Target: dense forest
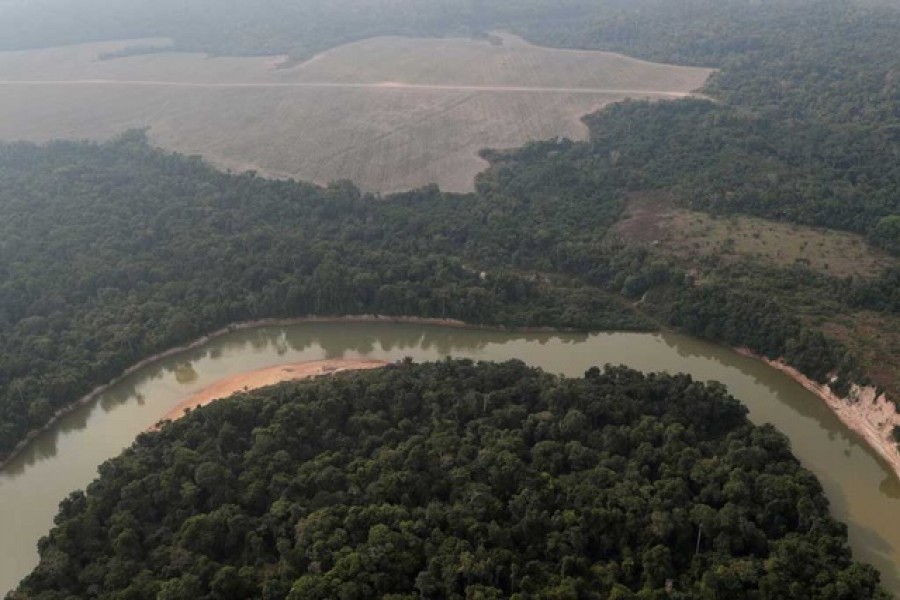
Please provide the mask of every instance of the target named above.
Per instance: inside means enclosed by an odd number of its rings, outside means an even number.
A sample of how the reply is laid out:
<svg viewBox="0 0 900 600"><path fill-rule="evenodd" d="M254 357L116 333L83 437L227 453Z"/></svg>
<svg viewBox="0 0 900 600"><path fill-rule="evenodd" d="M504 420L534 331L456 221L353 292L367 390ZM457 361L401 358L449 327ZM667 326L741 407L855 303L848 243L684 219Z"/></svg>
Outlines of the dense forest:
<svg viewBox="0 0 900 600"><path fill-rule="evenodd" d="M623 367L591 368L581 380L554 377L515 361L499 364L446 361L276 386L205 407L155 433L141 435L131 450L101 466L99 479L63 502L53 530L40 544L41 562L13 597L52 600L70 598L168 599L237 598L645 598L779 598L847 600L886 598L873 568L851 561L844 526L832 520L819 482L794 459L785 438L771 427L750 425L744 408L718 385L705 386L684 375L645 375Z"/></svg>
<svg viewBox="0 0 900 600"><path fill-rule="evenodd" d="M882 92L851 97L840 85L835 93L860 108L852 120L837 111L787 110L783 99L765 96L762 83L744 92L728 87L736 68L745 82L761 81L771 69L795 69L791 85L796 102L811 108L821 82L810 65L821 59L844 65L853 52L881 53L863 65L872 78L888 66L890 51L875 23L868 39L851 35L883 10L825 2L819 16L844 24L831 54L785 48L815 35L787 2L741 26L752 28L757 58L784 51L794 67L737 59L743 46L723 43L736 35L729 11L709 10L705 19L720 19L721 40L680 55L673 49L707 20L670 21L673 37L653 37L659 18L638 27L628 19L651 19L645 12L614 12L596 22L596 40L577 28L568 33L583 46L616 43L626 50L660 59L663 51L689 62L723 64L710 89L729 101L629 102L588 117L591 142L543 141L512 152L485 152L494 166L478 178L476 195L453 196L428 188L381 200L342 182L328 188L215 173L198 160L155 152L136 131L106 145L59 143L44 147L13 143L0 147L0 210L2 214L0 309L0 457L72 400L139 359L234 321L273 317L370 312L456 318L487 324L589 328L650 329L661 323L789 361L820 381L837 372L836 390L846 392L850 381L867 382L867 364L820 329L823 315L865 310L892 316L900 311L897 268L874 279L845 279L758 264L706 265L698 276L667 254L610 238L608 229L621 215L627 193L665 189L685 205L717 214L739 212L866 233L874 243L896 252L900 230L896 127L884 111L896 91L888 72ZM632 37L611 35L613 17L628 22ZM897 392L890 373L877 383ZM778 27L769 21L787 10Z"/></svg>
<svg viewBox="0 0 900 600"><path fill-rule="evenodd" d="M586 0L448 1L378 0L362 11L354 0L248 3L0 0L0 49L164 35L179 49L238 55L287 53L298 60L337 44L374 35L481 35L504 27L546 45L615 50L654 60L717 67L702 100L621 103L586 118L590 141L549 140L510 151L484 151L492 166L478 177L475 194L454 195L429 187L384 198L362 193L350 181L324 186L217 172L199 159L153 150L139 131L105 143L0 144L0 459L72 401L141 359L234 322L263 318L364 313L442 317L502 326L651 330L668 326L785 361L843 394L853 382L870 384L874 365L825 326L834 315L846 316L851 337L867 338L850 317L864 314L899 353L900 316L900 266L869 276L838 277L804 267L705 256L699 264L613 234L633 194L664 192L679 206L716 215L742 214L863 234L884 250L900 256L900 10L885 3L832 0ZM851 562L844 529L830 518L818 483L797 465L780 434L748 425L743 410L718 387L702 387L684 376L643 376L625 369L593 370L580 381L552 378L515 363L489 366L450 362L275 388L203 410L154 434L102 468L99 482L64 502L54 532L41 544L42 564L21 588L30 597L200 598L205 597L510 597L870 598L882 597L874 570ZM900 371L873 380L900 400Z"/></svg>
<svg viewBox="0 0 900 600"><path fill-rule="evenodd" d="M595 161L607 161L613 152L628 174L627 186L674 188L684 204L712 212L744 212L765 217L867 233L872 241L896 253L900 246L900 51L895 42L900 23L900 10L890 4L823 0L776 0L762 4L735 0L691 0L675 3L656 0L643 0L628 8L605 12L595 20L572 22L568 29L536 26L522 31L532 39L549 45L610 49L654 60L719 68L704 91L718 101L622 105L589 117Z"/></svg>
<svg viewBox="0 0 900 600"><path fill-rule="evenodd" d="M746 347L772 357L783 357L822 381L836 371L835 389L844 392L851 381L866 381L859 362L843 345L825 336L798 317L795 306L814 305L818 311L835 310L834 299L887 311L898 311L897 292L884 297L876 279L863 283L790 269L775 269L743 264L708 268L701 284L672 259L647 248L620 242L606 235L624 207L617 180L585 173L574 161L556 158L497 166L480 177L478 194L452 195L428 188L383 199L363 194L348 182L322 188L300 183L220 173L198 160L150 149L140 131L106 144L60 142L44 146L17 144L0 146L0 274L0 455L8 454L27 432L46 423L55 412L140 359L233 322L272 317L371 313L439 317L506 326L649 330L666 323L713 340Z"/></svg>
<svg viewBox="0 0 900 600"><path fill-rule="evenodd" d="M112 4L101 0L42 0L31 2L0 0L0 49L6 50L53 46L93 41L164 37L172 40L174 50L205 52L218 55L289 55L296 60L307 58L320 51L348 42L380 35L433 36L484 36L492 29L544 19L565 20L590 14L598 4L595 0L368 0L364 3L354 0L268 0L264 2L245 2L237 0L120 0ZM158 51L166 45L137 43L126 54ZM603 0L609 6L626 5L625 0Z"/></svg>
<svg viewBox="0 0 900 600"><path fill-rule="evenodd" d="M219 173L198 160L152 150L138 131L106 145L61 142L45 147L22 144L0 146L0 381L0 456L6 455L28 430L42 425L59 409L140 359L233 322L269 317L371 313L428 316L502 325L650 329L653 321L630 312L621 302L573 280L554 278L552 283L497 266L484 276L461 259L469 231L446 229L443 236L426 231L427 209L445 198L432 188L387 202L363 195L349 183L326 188ZM615 202L607 213L574 203L564 219L580 218L598 229L615 218ZM544 202L527 213L496 215L511 229L513 223L536 230L543 227ZM487 208L463 223L488 237Z"/></svg>

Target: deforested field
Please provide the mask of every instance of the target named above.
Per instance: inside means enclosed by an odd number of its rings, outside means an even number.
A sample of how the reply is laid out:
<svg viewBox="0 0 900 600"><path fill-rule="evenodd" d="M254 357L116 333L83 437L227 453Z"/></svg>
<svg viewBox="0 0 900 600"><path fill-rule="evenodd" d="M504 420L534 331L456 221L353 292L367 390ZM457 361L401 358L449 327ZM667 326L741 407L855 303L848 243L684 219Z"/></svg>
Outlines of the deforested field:
<svg viewBox="0 0 900 600"><path fill-rule="evenodd" d="M105 139L131 127L147 127L152 141L165 148L203 156L220 167L325 183L348 178L370 191L391 192L434 183L449 191L470 191L475 174L486 166L478 155L479 149L516 147L530 140L562 136L581 140L588 134L579 117L622 98L678 98L702 87L710 70L649 63L611 53L544 49L505 34L493 40L377 38L338 47L296 67L278 68L279 58L211 58L195 54L171 53L99 60L101 54L146 41L94 44L35 51L0 53L0 138L42 141L55 138Z"/></svg>

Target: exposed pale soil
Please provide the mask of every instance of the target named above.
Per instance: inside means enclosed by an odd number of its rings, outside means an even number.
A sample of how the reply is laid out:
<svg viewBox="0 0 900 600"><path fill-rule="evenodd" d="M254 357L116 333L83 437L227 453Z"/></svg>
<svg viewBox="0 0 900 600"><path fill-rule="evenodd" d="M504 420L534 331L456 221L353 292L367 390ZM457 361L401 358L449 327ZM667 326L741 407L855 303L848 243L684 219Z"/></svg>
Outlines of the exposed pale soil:
<svg viewBox="0 0 900 600"><path fill-rule="evenodd" d="M192 410L209 404L217 400L226 398L236 393L268 386L287 381L301 380L353 370L366 370L380 368L386 365L385 361L370 359L327 359L329 360L307 361L276 366L239 374L219 380L183 400L174 408L165 414L161 421L170 421L179 419Z"/></svg>
<svg viewBox="0 0 900 600"><path fill-rule="evenodd" d="M282 319L265 319L235 323L203 336L186 345L172 348L148 357L134 364L109 382L95 387L92 391L57 411L45 426L31 431L8 455L0 459L0 469L4 468L30 444L38 435L55 427L59 420L80 406L86 405L98 399L112 387L130 375L160 359L177 355L202 346L214 339L235 331L267 326L289 325L306 322L315 323L342 322L373 322L418 324L460 328L491 329L493 328L470 325L459 320L401 316L367 315L327 316L312 316ZM535 332L558 331L552 328L521 328L515 330L525 332Z"/></svg>
<svg viewBox="0 0 900 600"><path fill-rule="evenodd" d="M293 177L323 184L348 178L370 192L402 191L435 182L447 191L471 191L475 175L487 166L477 153L480 149L518 147L531 140L564 137L586 140L588 132L580 117L624 98L680 98L703 86L711 70L650 63L611 53L559 51L532 46L513 36L501 35L502 45L464 39L375 38L338 47L292 68L277 68L272 58L212 58L197 54L161 53L97 61L96 56L130 45L148 45L142 41L102 43L35 51L0 53L0 139L47 140L57 138L106 139L128 128L149 127L150 140L164 148L201 155L220 168L255 171L273 177Z"/></svg>
<svg viewBox="0 0 900 600"><path fill-rule="evenodd" d="M856 311L842 314L830 315L821 326L825 333L841 341L860 359L865 372L869 378L884 389L890 398L900 398L900 315L867 311Z"/></svg>
<svg viewBox="0 0 900 600"><path fill-rule="evenodd" d="M875 388L854 385L849 396L845 398L839 397L826 385L815 382L781 360L771 360L758 355L747 349L737 349L740 354L762 360L770 366L783 372L823 400L841 421L845 425L863 437L869 447L873 449L891 468L900 480L900 451L891 436L894 426L900 425L900 416L895 405L883 394L878 395Z"/></svg>

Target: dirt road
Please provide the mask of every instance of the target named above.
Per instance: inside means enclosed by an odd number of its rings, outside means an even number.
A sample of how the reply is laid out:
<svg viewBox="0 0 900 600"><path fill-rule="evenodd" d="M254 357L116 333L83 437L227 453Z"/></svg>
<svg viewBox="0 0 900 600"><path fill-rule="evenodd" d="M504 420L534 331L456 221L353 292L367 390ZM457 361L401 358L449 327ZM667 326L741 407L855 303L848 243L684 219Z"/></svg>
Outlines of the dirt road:
<svg viewBox="0 0 900 600"><path fill-rule="evenodd" d="M610 89L579 87L502 86L423 84L415 84L399 82L365 83L328 82L192 82L149 80L83 79L85 80L0 80L1 86L89 86L87 85L174 87L210 89L223 88L228 89L261 88L288 89L292 88L353 89L390 89L407 90L520 93L593 94L636 95L681 98L698 95L691 92L677 92L673 91Z"/></svg>

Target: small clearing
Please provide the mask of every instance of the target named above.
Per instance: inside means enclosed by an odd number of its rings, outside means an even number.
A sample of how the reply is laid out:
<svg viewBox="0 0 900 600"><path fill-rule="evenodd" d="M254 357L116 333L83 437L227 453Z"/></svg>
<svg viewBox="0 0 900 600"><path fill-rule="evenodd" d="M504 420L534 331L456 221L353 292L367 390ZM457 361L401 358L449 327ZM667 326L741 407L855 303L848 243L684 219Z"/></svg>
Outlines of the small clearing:
<svg viewBox="0 0 900 600"><path fill-rule="evenodd" d="M624 217L614 228L614 234L629 240L652 244L661 248L687 263L699 262L704 256L715 255L727 260L754 259L778 266L785 267L800 264L820 273L841 277L851 275L866 277L875 276L897 261L888 254L869 245L863 236L855 234L743 216L715 217L709 214L678 208L662 194L640 194L633 197L627 205Z"/></svg>

